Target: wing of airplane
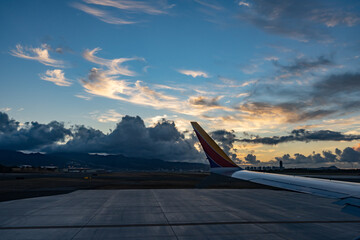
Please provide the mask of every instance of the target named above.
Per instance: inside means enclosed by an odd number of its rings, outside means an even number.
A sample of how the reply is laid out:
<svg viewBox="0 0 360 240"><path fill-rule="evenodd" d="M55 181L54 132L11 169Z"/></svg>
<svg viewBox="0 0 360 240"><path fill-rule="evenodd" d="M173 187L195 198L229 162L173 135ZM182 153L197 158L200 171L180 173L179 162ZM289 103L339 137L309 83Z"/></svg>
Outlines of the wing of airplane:
<svg viewBox="0 0 360 240"><path fill-rule="evenodd" d="M244 170L236 165L215 142L200 126L197 122L191 122L192 125L210 164L211 172L231 177L256 183L279 188L325 197L336 199L335 203L344 206L343 211L360 216L360 183L355 183L347 182L306 177L294 176L279 174L275 174L251 171Z"/></svg>

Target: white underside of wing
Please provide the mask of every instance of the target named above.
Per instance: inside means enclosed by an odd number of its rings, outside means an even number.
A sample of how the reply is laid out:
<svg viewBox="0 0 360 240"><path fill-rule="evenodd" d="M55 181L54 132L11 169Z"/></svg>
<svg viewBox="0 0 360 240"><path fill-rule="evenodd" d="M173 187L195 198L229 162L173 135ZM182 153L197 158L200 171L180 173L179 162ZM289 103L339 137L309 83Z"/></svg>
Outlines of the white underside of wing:
<svg viewBox="0 0 360 240"><path fill-rule="evenodd" d="M276 174L240 170L232 173L231 177L256 183L279 188L325 197L339 200L334 203L344 206L343 211L357 215L360 214L360 183L355 183L339 181L313 178L296 176Z"/></svg>
<svg viewBox="0 0 360 240"><path fill-rule="evenodd" d="M312 194L320 196L339 199L340 198L351 197L355 197L360 198L360 184L358 183L345 182L332 180L320 179L305 177L286 175L266 173L249 171L243 170L233 172L232 177L257 183L280 188L301 192Z"/></svg>

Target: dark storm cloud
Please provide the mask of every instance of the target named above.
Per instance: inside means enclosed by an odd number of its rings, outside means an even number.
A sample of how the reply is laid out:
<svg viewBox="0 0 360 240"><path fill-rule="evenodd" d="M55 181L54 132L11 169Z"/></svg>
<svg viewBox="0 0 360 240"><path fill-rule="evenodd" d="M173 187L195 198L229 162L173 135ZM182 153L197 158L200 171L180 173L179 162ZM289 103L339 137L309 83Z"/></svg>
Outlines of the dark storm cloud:
<svg viewBox="0 0 360 240"><path fill-rule="evenodd" d="M183 134L180 133L173 122L163 120L155 125L154 127L146 127L143 121L140 117L135 117L125 116L117 125L114 131L105 137L105 143L104 147L105 152L116 153L121 153L127 156L155 158L159 158L165 160L191 160L200 159L200 156L198 152L194 147L194 139L185 139Z"/></svg>
<svg viewBox="0 0 360 240"><path fill-rule="evenodd" d="M246 163L252 164L255 165L260 163L260 161L258 160L256 160L256 155L250 154L248 154L244 159Z"/></svg>
<svg viewBox="0 0 360 240"><path fill-rule="evenodd" d="M240 18L251 23L264 31L274 34L283 35L298 40L306 41L310 39L325 40L331 39L326 27L332 27L338 25L352 26L359 22L359 17L347 9L340 9L339 6L345 5L338 1L338 6L331 6L331 4L327 4L327 6L322 6L321 2L312 0L302 0L300 5L297 0L275 0L271 1L265 0L254 0L250 2L250 7L243 7Z"/></svg>
<svg viewBox="0 0 360 240"><path fill-rule="evenodd" d="M6 113L0 112L0 136L5 133L9 133L17 130L19 126L19 122L16 121L12 119L10 119Z"/></svg>
<svg viewBox="0 0 360 240"><path fill-rule="evenodd" d="M6 113L0 113L0 149L23 150L31 150L49 152L72 152L97 153L122 154L129 157L156 158L164 160L189 161L199 161L199 159L203 159L203 155L195 149L194 144L198 140L195 138L185 138L183 134L178 131L174 123L164 119L159 122L153 127L146 127L143 120L139 117L124 116L113 131L107 134L95 129L81 125L69 128L65 128L63 123L55 121L46 124L42 124L35 122L27 123L21 128L19 128L19 123L14 120L10 120ZM62 141L62 145L57 143Z"/></svg>
<svg viewBox="0 0 360 240"><path fill-rule="evenodd" d="M340 157L340 161L343 162L360 162L360 152L355 150L355 149L348 147L343 150L341 155Z"/></svg>
<svg viewBox="0 0 360 240"><path fill-rule="evenodd" d="M292 131L290 135L286 136L260 137L256 137L252 139L240 139L236 141L251 143L258 143L271 145L275 145L280 143L296 141L304 142L317 141L351 141L360 139L360 135L347 135L340 133L342 132L337 132L329 130L309 131L302 129L298 129Z"/></svg>
<svg viewBox="0 0 360 240"><path fill-rule="evenodd" d="M317 153L313 152L313 153L307 156L299 153L295 153L294 155L286 154L280 157L275 157L275 159L268 162L263 162L256 160L256 155L252 154L248 154L245 158L245 162L249 164L256 165L277 165L279 161L282 161L285 166L310 167L308 166L314 167L327 165L350 166L355 166L352 164L360 164L360 152L356 148L346 147L344 150L336 149L334 154L332 151L322 151L322 153Z"/></svg>
<svg viewBox="0 0 360 240"><path fill-rule="evenodd" d="M296 74L298 75L302 73L310 71L329 66L334 65L333 61L331 59L327 58L324 56L319 56L318 58L314 60L301 58L300 59L296 59L294 63L290 65L282 65L277 61L273 61L274 65L280 68L280 71L292 74Z"/></svg>
<svg viewBox="0 0 360 240"><path fill-rule="evenodd" d="M51 145L44 148L44 151L55 152L59 151L88 152L102 152L105 138L106 135L100 131L90 127L86 127L82 125L77 125L79 126L75 126L71 129L72 135L72 139L65 144L61 146L55 145Z"/></svg>
<svg viewBox="0 0 360 240"><path fill-rule="evenodd" d="M314 153L310 155L306 156L302 154L297 153L293 155L293 157L289 154L285 154L281 157L275 157L276 161L281 161L285 164L292 164L299 165L297 164L313 165L321 163L321 164L326 163L330 164L343 163L360 163L360 152L350 147L347 147L342 151L338 149L335 150L335 154L330 151L323 151L322 154L318 153Z"/></svg>
<svg viewBox="0 0 360 240"><path fill-rule="evenodd" d="M56 142L64 140L66 136L70 136L72 134L70 130L65 128L63 123L53 121L48 124L41 124L37 122L26 123L23 127L19 129L14 127L19 124L13 120L10 120L11 123L7 125L0 135L0 148L3 149L19 150L40 149L45 146L53 144ZM6 120L7 114L5 118Z"/></svg>
<svg viewBox="0 0 360 240"><path fill-rule="evenodd" d="M213 139L218 142L218 143L223 150L228 155L234 160L239 160L236 155L237 154L233 153L231 152L236 150L234 149L233 148L233 144L236 140L236 137L233 131L230 132L225 130L218 130L211 133L210 134Z"/></svg>
<svg viewBox="0 0 360 240"><path fill-rule="evenodd" d="M176 140L184 137L176 128L174 122L170 122L165 120L166 119L162 119L161 122L157 123L154 128L149 128L149 134L150 138L154 139L157 141L176 141Z"/></svg>
<svg viewBox="0 0 360 240"><path fill-rule="evenodd" d="M183 134L178 131L174 123L170 121L162 120L152 127L146 127L143 120L139 117L124 116L114 130L108 134L104 134L100 131L82 126L74 130L74 138L64 145L54 146L47 151L76 152L97 152L115 154L122 154L129 157L158 158L164 160L191 161L197 161L201 159L201 155L194 147L195 139L186 139Z"/></svg>

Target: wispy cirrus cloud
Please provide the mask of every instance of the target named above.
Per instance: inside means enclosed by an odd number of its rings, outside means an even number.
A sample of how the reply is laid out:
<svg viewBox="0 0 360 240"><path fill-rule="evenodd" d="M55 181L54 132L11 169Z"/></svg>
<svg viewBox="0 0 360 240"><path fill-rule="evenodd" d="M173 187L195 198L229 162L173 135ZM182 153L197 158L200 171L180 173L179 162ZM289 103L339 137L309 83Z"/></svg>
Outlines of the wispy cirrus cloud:
<svg viewBox="0 0 360 240"><path fill-rule="evenodd" d="M204 113L209 111L218 110L233 111L233 109L215 103L222 97L218 97L212 101L210 97L202 96L196 96L182 97L166 94L159 90L165 90L186 91L187 89L173 87L160 84L149 85L139 80L134 81L122 78L125 76L131 77L136 76L136 72L128 69L129 68L123 64L128 61L135 60L143 61L143 58L125 58L107 59L101 58L95 55L99 50L99 47L92 50L85 50L83 57L89 61L101 66L102 68L93 67L86 78L81 79L80 81L85 91L90 94L96 96L100 96L108 98L127 102L139 105L148 106L158 109L166 109L176 113L179 113L194 116L200 116Z"/></svg>
<svg viewBox="0 0 360 240"><path fill-rule="evenodd" d="M82 79L81 82L86 92L95 95L128 102L141 105L150 106L157 108L162 108L181 111L185 107L182 107L180 102L176 97L170 96L154 90L145 85L140 81L131 81L120 78L123 76L135 76L137 72L129 70L127 66L122 65L124 62L134 60L145 60L142 58L128 58L106 59L95 56L99 48L96 48L92 50L87 50L83 53L84 58L105 68L106 69L92 68L87 78Z"/></svg>
<svg viewBox="0 0 360 240"><path fill-rule="evenodd" d="M210 8L214 10L220 11L224 9L223 7L216 2L214 1L206 1L196 0L194 1L206 7Z"/></svg>
<svg viewBox="0 0 360 240"><path fill-rule="evenodd" d="M164 89L178 91L185 91L185 89L183 88L170 86L161 84L154 84L153 87L157 89Z"/></svg>
<svg viewBox="0 0 360 240"><path fill-rule="evenodd" d="M84 4L82 3L73 3L72 6L86 13L96 17L100 20L107 23L112 24L124 25L137 23L138 21L128 16L141 13L150 15L154 15L167 14L169 8L170 9L176 5L169 5L164 1L160 2L156 1L141 1L119 0L116 1L112 0L83 0ZM128 18L120 18L114 15L119 14L115 11L118 11L122 16L126 15ZM105 7L112 11L103 10L104 6Z"/></svg>
<svg viewBox="0 0 360 240"><path fill-rule="evenodd" d="M222 87L237 88L241 87L245 87L253 84L257 82L259 80L253 79L243 82L240 83L239 81L232 79L220 76L217 78L225 85L222 85Z"/></svg>
<svg viewBox="0 0 360 240"><path fill-rule="evenodd" d="M95 8L83 4L77 3L72 4L72 6L84 12L94 16L98 18L100 20L107 23L112 24L133 24L136 22L126 20L116 17L112 16L109 12Z"/></svg>
<svg viewBox="0 0 360 240"><path fill-rule="evenodd" d="M217 107L220 107L220 103L218 102L222 97L223 96L214 97L212 98L203 96L199 96L197 97L191 97L189 100L189 101L192 105L199 106Z"/></svg>
<svg viewBox="0 0 360 240"><path fill-rule="evenodd" d="M261 67L260 69L261 63L257 63L251 62L253 63L250 63L240 67L240 70L246 74L250 75L258 72L261 71Z"/></svg>
<svg viewBox="0 0 360 240"><path fill-rule="evenodd" d="M241 1L237 4L240 6L250 7L250 4L244 1Z"/></svg>
<svg viewBox="0 0 360 240"><path fill-rule="evenodd" d="M5 108L0 108L0 112L7 112L12 110L12 108L8 107L3 107Z"/></svg>
<svg viewBox="0 0 360 240"><path fill-rule="evenodd" d="M98 57L94 54L99 53L97 52L101 50L101 48L95 48L91 50L87 49L83 52L83 57L87 60L93 63L103 66L107 68L106 73L108 75L119 75L130 76L134 76L137 74L133 71L129 70L127 66L123 66L122 64L128 61L132 61L136 60L141 61L146 61L144 60L146 59L137 57L129 58L121 58L111 59L111 60Z"/></svg>
<svg viewBox="0 0 360 240"><path fill-rule="evenodd" d="M312 71L312 72L316 71L321 70L325 71L328 67L332 66L336 65L335 64L331 58L328 58L324 56L319 56L319 57L315 59L297 58L293 64L287 65L281 65L277 60L273 60L274 65L278 67L279 68L281 72L290 74L291 76L295 75L299 76L305 73Z"/></svg>
<svg viewBox="0 0 360 240"><path fill-rule="evenodd" d="M49 52L49 48L47 44L42 44L40 47L36 48L28 47L24 47L20 44L16 44L16 49L10 50L10 54L16 57L37 61L45 65L55 67L62 67L64 66L64 62L60 60L58 60L51 58Z"/></svg>
<svg viewBox="0 0 360 240"><path fill-rule="evenodd" d="M205 72L204 71L190 70L181 69L177 71L180 73L188 76L192 76L193 78L200 77L209 78L209 75Z"/></svg>
<svg viewBox="0 0 360 240"><path fill-rule="evenodd" d="M69 80L65 78L64 73L61 69L55 69L53 70L47 70L45 74L41 74L40 77L43 80L52 82L57 85L60 86L69 86L72 84Z"/></svg>
<svg viewBox="0 0 360 240"><path fill-rule="evenodd" d="M112 76L110 76L100 69L96 68L92 68L89 73L87 78L81 80L82 85L85 89L85 91L91 94L105 97L118 100L126 100L125 96L130 94L132 90L129 83L124 80L119 80Z"/></svg>
<svg viewBox="0 0 360 240"><path fill-rule="evenodd" d="M94 95L132 103L142 105L149 106L160 109L160 108L169 109L175 111L181 111L182 107L180 102L176 97L170 96L164 94L151 89L148 87L142 85L141 81L131 82L123 79L119 79L120 76L109 76L106 72L96 68L93 68L86 79L82 79L81 82L86 92Z"/></svg>
<svg viewBox="0 0 360 240"><path fill-rule="evenodd" d="M338 25L345 25L350 27L355 25L359 23L360 19L359 15L358 15L353 12L348 11L340 9L336 9L334 8L332 9L314 9L311 13L310 19L316 22L319 22L324 24L328 27L334 27Z"/></svg>
<svg viewBox="0 0 360 240"><path fill-rule="evenodd" d="M173 3L173 5L169 5L165 2L153 1L142 1L120 0L116 0L118 1L110 0L84 0L85 3L103 6L111 7L132 12L141 12L154 15L162 14L166 14L167 12L166 10L171 8L175 6Z"/></svg>
<svg viewBox="0 0 360 240"><path fill-rule="evenodd" d="M235 111L235 109L222 105L219 101L224 97L222 96L211 97L203 96L193 96L188 99L189 106L193 109L197 109L199 115L199 113L203 114L209 111L216 110L222 110L227 112L231 112Z"/></svg>
<svg viewBox="0 0 360 240"><path fill-rule="evenodd" d="M91 116L97 120L98 121L102 123L113 122L119 122L124 116L124 115L119 113L114 109L110 109L104 113L100 114L96 112L95 113L91 113Z"/></svg>
<svg viewBox="0 0 360 240"><path fill-rule="evenodd" d="M262 121L266 120L270 122L276 123L291 123L304 122L308 120L320 119L335 113L335 111L331 109L320 108L312 107L303 102L288 102L276 104L273 104L265 102L245 102L238 106L239 111L244 113L243 119L255 121Z"/></svg>
<svg viewBox="0 0 360 240"><path fill-rule="evenodd" d="M87 100L87 101L92 99L92 97L81 94L77 94L74 96L82 99Z"/></svg>

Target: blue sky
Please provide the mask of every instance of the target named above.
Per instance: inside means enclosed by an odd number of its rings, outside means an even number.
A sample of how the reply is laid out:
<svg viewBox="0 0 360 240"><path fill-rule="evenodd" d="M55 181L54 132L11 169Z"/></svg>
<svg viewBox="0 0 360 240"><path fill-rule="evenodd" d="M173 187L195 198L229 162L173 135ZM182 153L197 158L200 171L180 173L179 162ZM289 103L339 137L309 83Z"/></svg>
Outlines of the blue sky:
<svg viewBox="0 0 360 240"><path fill-rule="evenodd" d="M125 115L140 116L149 127L162 118L174 121L180 131L190 130L189 120L197 120L209 131L221 130L233 131L238 139L262 137L287 136L296 128L314 132L324 130L339 132L345 135L360 135L359 115L360 87L359 71L360 55L360 3L356 1L231 1L207 1L203 0L169 1L76 0L68 1L24 1L1 1L0 16L1 20L0 61L2 71L0 94L0 110L21 123L32 121L47 123L53 120L64 122L66 126L83 124L108 133ZM282 155L300 153L308 156L311 152L333 151L337 148L356 147L359 142L356 137L350 140L290 141L272 145L261 143L235 142L231 151L241 160L248 154L252 154L262 161L268 161Z"/></svg>

